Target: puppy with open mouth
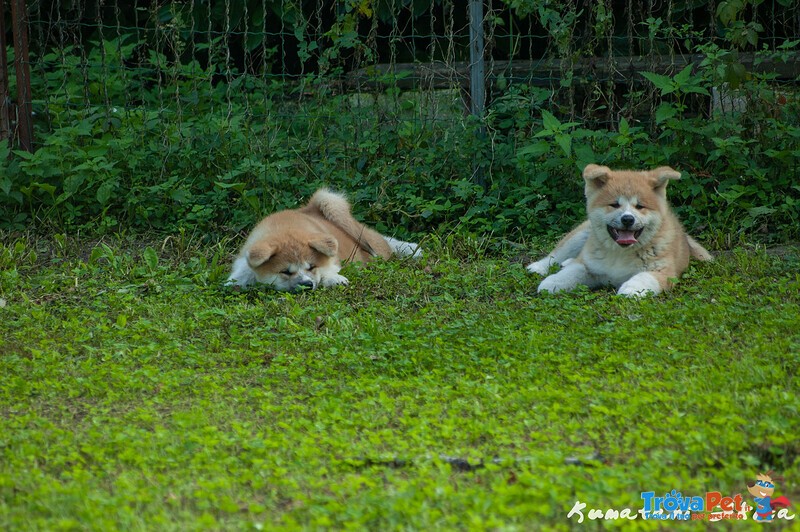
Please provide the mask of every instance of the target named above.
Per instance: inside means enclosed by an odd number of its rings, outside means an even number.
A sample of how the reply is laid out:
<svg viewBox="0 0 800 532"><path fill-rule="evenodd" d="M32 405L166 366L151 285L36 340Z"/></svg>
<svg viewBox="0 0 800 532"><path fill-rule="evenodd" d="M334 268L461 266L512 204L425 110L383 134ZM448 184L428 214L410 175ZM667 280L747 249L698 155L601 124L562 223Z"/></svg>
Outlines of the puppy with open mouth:
<svg viewBox="0 0 800 532"><path fill-rule="evenodd" d="M279 291L294 291L347 284L349 279L339 274L343 262L352 261L365 262L375 257L389 258L392 254L417 257L422 255L418 245L384 236L353 219L349 202L344 196L323 188L317 191L306 205L300 209L279 211L265 218L253 229L234 262L227 284L243 286L258 282L269 285Z"/></svg>
<svg viewBox="0 0 800 532"><path fill-rule="evenodd" d="M547 275L552 264L562 265L561 270L545 278L539 285L538 292L570 291L579 285L594 287L612 284L620 295L635 296L657 294L670 288L674 279L679 277L687 268L690 256L703 261L713 260L711 254L687 234L671 210L666 197L666 188L669 181L680 178L680 173L669 167L661 167L647 171L615 171L605 166L589 164L583 172L588 219L564 237L549 255L527 266L529 272Z"/></svg>

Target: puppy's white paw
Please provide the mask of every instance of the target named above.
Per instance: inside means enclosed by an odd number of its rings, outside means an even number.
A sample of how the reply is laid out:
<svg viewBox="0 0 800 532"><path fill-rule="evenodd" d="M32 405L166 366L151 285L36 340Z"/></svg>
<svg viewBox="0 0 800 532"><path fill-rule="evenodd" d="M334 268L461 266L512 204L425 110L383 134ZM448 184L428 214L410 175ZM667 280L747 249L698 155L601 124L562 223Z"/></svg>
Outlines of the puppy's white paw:
<svg viewBox="0 0 800 532"><path fill-rule="evenodd" d="M419 245L415 243L407 242L390 237L383 236L388 243L394 254L403 257L410 256L415 259L418 259L422 257L422 251Z"/></svg>
<svg viewBox="0 0 800 532"><path fill-rule="evenodd" d="M546 277L539 285L537 291L539 293L545 292L554 293L572 289L575 287L573 283L560 277L556 274Z"/></svg>
<svg viewBox="0 0 800 532"><path fill-rule="evenodd" d="M234 285L242 287L246 286L255 282L256 278L255 273L249 266L246 259L243 257L238 257L234 262L231 274L225 284L226 286L230 286Z"/></svg>
<svg viewBox="0 0 800 532"><path fill-rule="evenodd" d="M415 259L418 259L422 257L422 252L421 248L418 244L414 243L403 242L403 243L393 250L396 255L405 257L409 256Z"/></svg>
<svg viewBox="0 0 800 532"><path fill-rule="evenodd" d="M648 272L643 272L633 276L627 281L621 285L616 294L631 297L646 297L652 295L658 295L661 291L661 287L658 281L653 275Z"/></svg>
<svg viewBox="0 0 800 532"><path fill-rule="evenodd" d="M339 285L346 285L350 283L347 278L341 275L337 274L333 274L324 278L320 280L320 285L324 287L329 287Z"/></svg>
<svg viewBox="0 0 800 532"><path fill-rule="evenodd" d="M538 274L544 276L548 274L551 266L555 261L552 257L548 256L538 261L532 263L527 266L526 269L529 273L533 273Z"/></svg>
<svg viewBox="0 0 800 532"><path fill-rule="evenodd" d="M585 285L590 286L595 283L583 264L575 261L569 261L560 271L545 278L540 284L538 288L538 293L545 292L555 293L563 291L570 291L574 289L579 285Z"/></svg>

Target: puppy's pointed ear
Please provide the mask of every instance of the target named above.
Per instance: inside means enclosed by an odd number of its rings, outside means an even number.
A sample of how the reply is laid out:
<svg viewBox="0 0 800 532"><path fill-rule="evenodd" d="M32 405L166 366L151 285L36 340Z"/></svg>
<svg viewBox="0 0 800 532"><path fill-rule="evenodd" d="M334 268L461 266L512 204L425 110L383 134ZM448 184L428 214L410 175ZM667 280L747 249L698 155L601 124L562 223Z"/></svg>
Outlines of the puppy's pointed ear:
<svg viewBox="0 0 800 532"><path fill-rule="evenodd" d="M272 245L266 242L258 242L251 247L246 253L247 261L251 268L256 268L269 260L276 252L276 248Z"/></svg>
<svg viewBox="0 0 800 532"><path fill-rule="evenodd" d="M338 241L333 236L327 235L321 235L321 236L310 241L309 246L313 249L327 256L332 257L336 255L338 251Z"/></svg>
<svg viewBox="0 0 800 532"><path fill-rule="evenodd" d="M654 190L666 189L666 186L670 180L676 180L681 178L681 173L667 166L662 166L650 171Z"/></svg>
<svg viewBox="0 0 800 532"><path fill-rule="evenodd" d="M588 164L583 171L583 177L587 185L592 185L598 188L604 186L609 178L612 171L609 167L592 164Z"/></svg>

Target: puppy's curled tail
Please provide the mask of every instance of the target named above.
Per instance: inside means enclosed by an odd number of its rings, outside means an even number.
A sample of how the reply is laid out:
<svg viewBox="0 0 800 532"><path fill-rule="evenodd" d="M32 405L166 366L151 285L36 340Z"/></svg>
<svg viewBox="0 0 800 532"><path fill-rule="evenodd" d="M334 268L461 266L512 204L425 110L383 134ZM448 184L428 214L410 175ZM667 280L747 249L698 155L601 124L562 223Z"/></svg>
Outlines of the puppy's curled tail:
<svg viewBox="0 0 800 532"><path fill-rule="evenodd" d="M334 224L359 243L360 247L372 255L387 258L392 255L392 250L381 235L375 231L363 225L353 218L350 204L343 194L335 193L325 187L315 192L309 201L307 208L317 209L326 219Z"/></svg>
<svg viewBox="0 0 800 532"><path fill-rule="evenodd" d="M351 217L351 207L349 202L344 194L334 192L327 188L321 188L314 193L308 202L308 206L315 208L321 212L325 218L338 224L338 219Z"/></svg>

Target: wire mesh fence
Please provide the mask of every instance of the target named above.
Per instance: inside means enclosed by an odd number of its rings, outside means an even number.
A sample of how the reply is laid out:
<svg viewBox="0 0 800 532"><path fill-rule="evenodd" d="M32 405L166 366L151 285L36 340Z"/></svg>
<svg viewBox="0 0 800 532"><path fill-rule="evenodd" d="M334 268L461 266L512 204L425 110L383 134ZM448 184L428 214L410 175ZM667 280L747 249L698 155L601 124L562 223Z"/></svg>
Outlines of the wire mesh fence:
<svg viewBox="0 0 800 532"><path fill-rule="evenodd" d="M414 91L413 99L424 112L417 119L457 120L472 108L470 98L479 82L470 83L470 73L480 66L490 105L514 86L544 87L563 113L594 125L611 125L620 113L645 117L655 109L656 91L644 89L642 70L674 75L686 64L699 62L697 48L721 40L724 31L741 47L775 49L788 39L800 38L800 17L792 2L776 0L764 2L700 2L692 0L598 0L488 1L479 25L485 45L482 60L470 59L470 2L446 0L334 1L249 0L161 2L127 2L120 0L27 1L32 56L33 103L42 125L59 126L54 107L169 110L179 119L206 88L216 96L210 106L230 109L239 103L258 114L275 101L307 101L344 93L356 96L347 101L356 107L379 106L383 119L403 115L403 91ZM787 66L779 78L796 79L797 67ZM753 55L745 53L734 62L752 66ZM262 96L262 104L254 107L253 96ZM296 116L294 108L284 118Z"/></svg>

